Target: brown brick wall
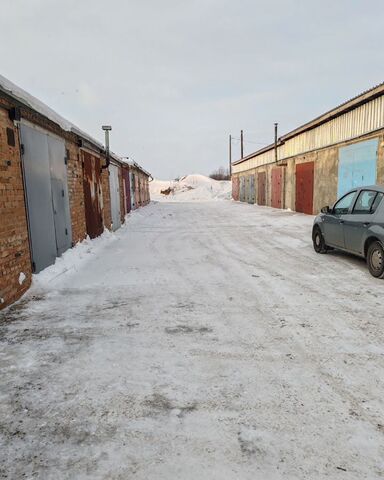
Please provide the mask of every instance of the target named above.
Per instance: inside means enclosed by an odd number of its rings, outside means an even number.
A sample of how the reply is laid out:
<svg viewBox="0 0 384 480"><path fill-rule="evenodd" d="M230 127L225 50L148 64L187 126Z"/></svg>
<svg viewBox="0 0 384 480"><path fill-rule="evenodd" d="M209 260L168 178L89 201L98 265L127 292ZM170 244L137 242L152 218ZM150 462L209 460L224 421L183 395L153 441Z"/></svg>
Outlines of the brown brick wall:
<svg viewBox="0 0 384 480"><path fill-rule="evenodd" d="M85 211L83 185L83 173L81 156L79 147L74 142L66 141L66 148L69 153L69 157L67 167L67 174L69 194L72 229L72 240L74 244L84 239L87 235L86 228Z"/></svg>
<svg viewBox="0 0 384 480"><path fill-rule="evenodd" d="M31 266L28 235L21 165L17 130L9 119L7 110L0 108L0 234L0 309L10 304L16 300L29 288L31 281ZM15 139L15 146L8 146L7 127L13 131ZM19 276L22 271L27 277L21 286L19 283Z"/></svg>

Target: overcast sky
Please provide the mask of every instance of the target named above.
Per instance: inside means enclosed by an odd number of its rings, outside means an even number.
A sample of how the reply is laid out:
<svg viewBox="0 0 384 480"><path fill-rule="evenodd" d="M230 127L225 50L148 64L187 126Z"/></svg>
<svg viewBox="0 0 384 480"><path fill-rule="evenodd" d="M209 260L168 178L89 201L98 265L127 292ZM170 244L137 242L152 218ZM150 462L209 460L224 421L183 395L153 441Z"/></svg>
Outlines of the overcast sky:
<svg viewBox="0 0 384 480"><path fill-rule="evenodd" d="M159 178L170 178L189 173L209 174L212 170L228 163L228 134L238 137L242 127L245 137L245 154L254 151L273 140L273 122L279 122L279 134L284 133L384 80L384 0L231 0L1 0L0 31L1 73L98 139L103 140L101 124L112 124L111 147L115 152L132 157ZM239 144L234 141L234 158L239 157Z"/></svg>

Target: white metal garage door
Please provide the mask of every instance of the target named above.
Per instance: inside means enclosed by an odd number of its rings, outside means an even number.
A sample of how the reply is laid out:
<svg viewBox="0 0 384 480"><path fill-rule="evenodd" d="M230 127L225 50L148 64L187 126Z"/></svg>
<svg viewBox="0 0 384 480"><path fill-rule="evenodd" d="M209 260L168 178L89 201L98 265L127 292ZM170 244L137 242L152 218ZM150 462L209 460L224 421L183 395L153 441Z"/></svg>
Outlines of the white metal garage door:
<svg viewBox="0 0 384 480"><path fill-rule="evenodd" d="M54 136L40 129L22 124L20 129L21 135L23 168L31 250L33 271L37 273L55 262L55 258L71 247L71 224L67 180L66 150L64 140Z"/></svg>
<svg viewBox="0 0 384 480"><path fill-rule="evenodd" d="M116 230L121 227L120 212L120 194L119 181L118 168L116 165L110 164L109 168L110 176L109 174L110 192L111 204L112 226L112 230Z"/></svg>

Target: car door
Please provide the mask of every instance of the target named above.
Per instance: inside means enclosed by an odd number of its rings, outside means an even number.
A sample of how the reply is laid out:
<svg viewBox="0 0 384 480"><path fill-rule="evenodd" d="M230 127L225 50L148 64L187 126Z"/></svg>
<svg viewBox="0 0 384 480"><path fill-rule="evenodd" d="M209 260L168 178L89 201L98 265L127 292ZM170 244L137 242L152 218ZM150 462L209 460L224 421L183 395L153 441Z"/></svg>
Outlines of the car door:
<svg viewBox="0 0 384 480"><path fill-rule="evenodd" d="M358 195L352 211L344 217L344 234L345 248L350 251L356 253L363 254L363 246L366 234L365 233L371 224L375 215L376 209L380 202L383 196L383 193L367 189L362 189Z"/></svg>
<svg viewBox="0 0 384 480"><path fill-rule="evenodd" d="M324 238L327 245L341 248L345 248L344 235L344 221L346 215L350 212L356 196L357 191L351 191L338 200L330 212L323 217L323 224Z"/></svg>

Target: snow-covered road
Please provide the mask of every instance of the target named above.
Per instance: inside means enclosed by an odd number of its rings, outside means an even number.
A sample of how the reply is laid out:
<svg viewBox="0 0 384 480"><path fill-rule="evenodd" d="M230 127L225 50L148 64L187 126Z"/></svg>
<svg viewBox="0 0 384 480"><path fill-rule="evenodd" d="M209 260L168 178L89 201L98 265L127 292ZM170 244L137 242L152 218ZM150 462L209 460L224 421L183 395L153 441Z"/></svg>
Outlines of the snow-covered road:
<svg viewBox="0 0 384 480"><path fill-rule="evenodd" d="M310 238L312 217L226 201L206 203L159 203L135 212L114 238L87 253L78 266L35 288L26 298L0 316L0 477L11 479L142 479L171 480L378 479L384 476L384 348L383 281L373 280L362 261L336 252L322 257L313 252Z"/></svg>

